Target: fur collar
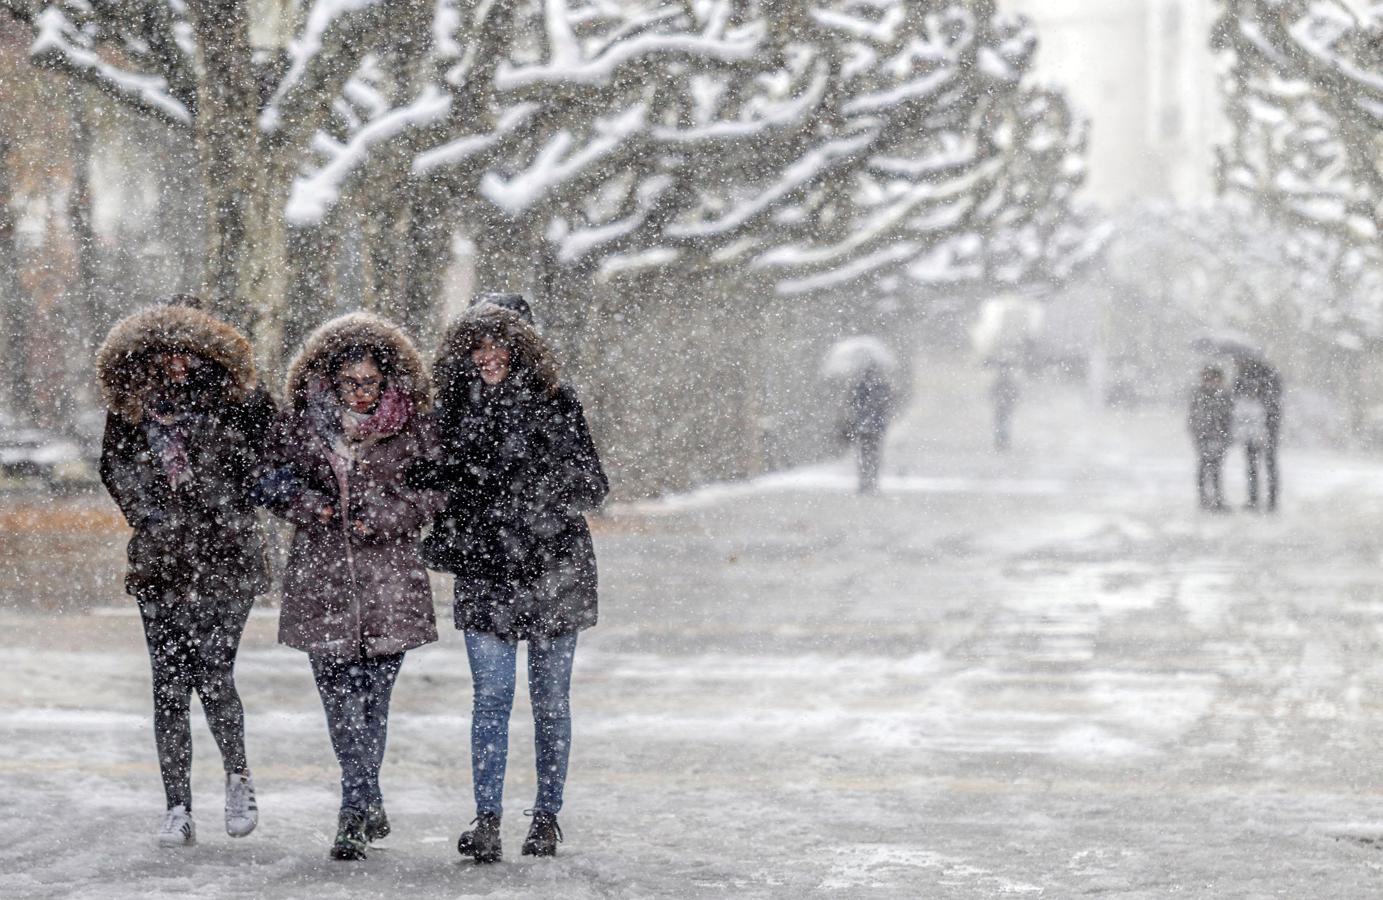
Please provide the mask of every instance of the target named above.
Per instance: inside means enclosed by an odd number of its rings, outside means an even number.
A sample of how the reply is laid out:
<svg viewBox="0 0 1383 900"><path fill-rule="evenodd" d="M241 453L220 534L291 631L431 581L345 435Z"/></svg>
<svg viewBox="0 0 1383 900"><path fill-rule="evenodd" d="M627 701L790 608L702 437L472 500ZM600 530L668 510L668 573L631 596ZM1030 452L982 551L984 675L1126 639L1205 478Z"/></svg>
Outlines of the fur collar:
<svg viewBox="0 0 1383 900"><path fill-rule="evenodd" d="M306 405L313 382L322 379L330 379L333 373L327 371L332 357L338 352L353 346L364 346L372 350L384 374L407 393L417 410L424 410L430 402L430 382L421 356L412 342L398 326L370 313L353 312L328 321L311 333L289 365L286 381L286 402L290 407L301 408Z"/></svg>

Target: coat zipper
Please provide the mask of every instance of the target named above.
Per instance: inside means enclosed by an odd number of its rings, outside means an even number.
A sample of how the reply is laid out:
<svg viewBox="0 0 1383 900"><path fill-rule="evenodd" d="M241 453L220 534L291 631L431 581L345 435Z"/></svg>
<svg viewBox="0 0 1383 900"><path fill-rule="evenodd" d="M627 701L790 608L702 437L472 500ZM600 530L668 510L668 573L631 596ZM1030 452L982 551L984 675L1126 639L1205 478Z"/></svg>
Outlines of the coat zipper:
<svg viewBox="0 0 1383 900"><path fill-rule="evenodd" d="M350 477L354 473L355 461L342 459L342 462L348 464L344 469L345 477L338 477L335 468L331 463L332 449L319 437L318 442L324 453L328 454L328 465L337 481L339 490L338 509L342 532L345 543L346 560L351 589L351 603L355 625L356 645L363 656L364 652L363 616L361 609L361 591L354 559L351 530L347 515L350 499Z"/></svg>
<svg viewBox="0 0 1383 900"><path fill-rule="evenodd" d="M351 603L354 613L356 642L363 657L364 651L363 617L361 606L361 591L354 559L351 529L347 513L350 501L350 480L355 468L354 461L346 461L350 464L345 469L346 475L342 482L340 518L345 542L346 558L352 593Z"/></svg>

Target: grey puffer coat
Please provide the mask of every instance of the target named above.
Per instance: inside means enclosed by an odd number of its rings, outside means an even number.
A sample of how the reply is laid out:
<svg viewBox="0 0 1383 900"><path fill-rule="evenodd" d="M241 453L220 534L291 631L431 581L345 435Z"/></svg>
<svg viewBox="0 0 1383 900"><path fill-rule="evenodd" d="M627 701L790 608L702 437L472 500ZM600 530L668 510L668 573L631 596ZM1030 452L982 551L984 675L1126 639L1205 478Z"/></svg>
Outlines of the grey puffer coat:
<svg viewBox="0 0 1383 900"><path fill-rule="evenodd" d="M276 483L267 502L273 512L295 525L284 581L279 641L304 652L346 659L396 654L438 639L430 583L418 550L419 531L438 510L436 495L405 483L410 467L435 455L435 435L427 413L428 383L420 356L403 332L386 321L360 312L332 320L312 334L291 365L287 382L288 403L274 430L271 477ZM333 437L313 412L321 391L331 391L333 359L345 348L367 346L386 378L386 390L403 391L408 406L406 421L355 451L352 458L332 457ZM323 523L317 512L329 504L336 511L332 520ZM367 527L364 536L355 530L356 521Z"/></svg>

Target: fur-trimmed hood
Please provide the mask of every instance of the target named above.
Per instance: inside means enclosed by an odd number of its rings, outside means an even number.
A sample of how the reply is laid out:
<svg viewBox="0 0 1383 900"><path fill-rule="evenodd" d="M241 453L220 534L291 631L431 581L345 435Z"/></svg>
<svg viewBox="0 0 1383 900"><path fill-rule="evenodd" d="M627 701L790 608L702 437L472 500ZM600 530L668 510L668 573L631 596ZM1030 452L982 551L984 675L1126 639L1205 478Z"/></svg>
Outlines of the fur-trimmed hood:
<svg viewBox="0 0 1383 900"><path fill-rule="evenodd" d="M354 312L330 320L311 333L289 365L286 381L286 402L290 407L301 408L307 403L311 386L318 379L329 380L333 374L328 369L337 354L352 347L364 347L370 350L385 377L405 390L418 411L426 410L430 402L430 383L422 357L403 330L389 321L370 313Z"/></svg>
<svg viewBox="0 0 1383 900"><path fill-rule="evenodd" d="M549 396L555 394L560 385L558 368L551 350L533 326L512 310L487 303L473 306L449 326L439 348L433 371L440 398L451 394L480 377L469 354L484 336L510 349L512 371L528 376L534 386Z"/></svg>
<svg viewBox="0 0 1383 900"><path fill-rule="evenodd" d="M257 379L252 348L247 338L234 327L204 311L185 305L162 305L141 310L116 323L96 353L96 368L103 396L108 408L134 424L142 421L144 402L159 379L154 370L153 356L156 352L169 351L187 353L218 364L227 374L228 401L241 402L255 389Z"/></svg>

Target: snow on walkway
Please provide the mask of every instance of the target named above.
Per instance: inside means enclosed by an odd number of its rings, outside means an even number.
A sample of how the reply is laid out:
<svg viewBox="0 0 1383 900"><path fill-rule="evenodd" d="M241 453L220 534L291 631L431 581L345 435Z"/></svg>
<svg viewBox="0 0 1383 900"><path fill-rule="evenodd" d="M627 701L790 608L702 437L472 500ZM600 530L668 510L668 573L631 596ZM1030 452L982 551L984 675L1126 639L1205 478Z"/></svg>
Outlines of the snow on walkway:
<svg viewBox="0 0 1383 900"><path fill-rule="evenodd" d="M596 528L603 583L601 626L583 635L577 661L573 760L560 857L539 862L517 856L534 787L526 703L515 709L503 865L478 869L457 858L454 838L470 818L468 748L470 684L458 635L408 656L397 692L383 785L396 832L362 864L326 860L336 804L334 765L304 657L274 644L274 610L253 616L238 667L264 823L239 842L220 833L216 751L198 721L195 784L200 846L181 852L152 846L161 798L151 740L147 672L138 621L122 598L69 614L0 613L0 638L10 663L0 691L0 766L13 825L0 854L5 897L714 897L1157 897L1380 896L1383 887L1383 803L1377 758L1383 735L1383 539L1383 465L1369 458L1287 449L1285 505L1280 516L1199 516L1191 504L1191 463L1176 410L1091 413L1070 391L1030 397L1018 416L1016 452L1003 460L987 452L981 383L943 397L923 373L914 409L893 433L881 496L856 497L845 460L610 510Z"/></svg>

